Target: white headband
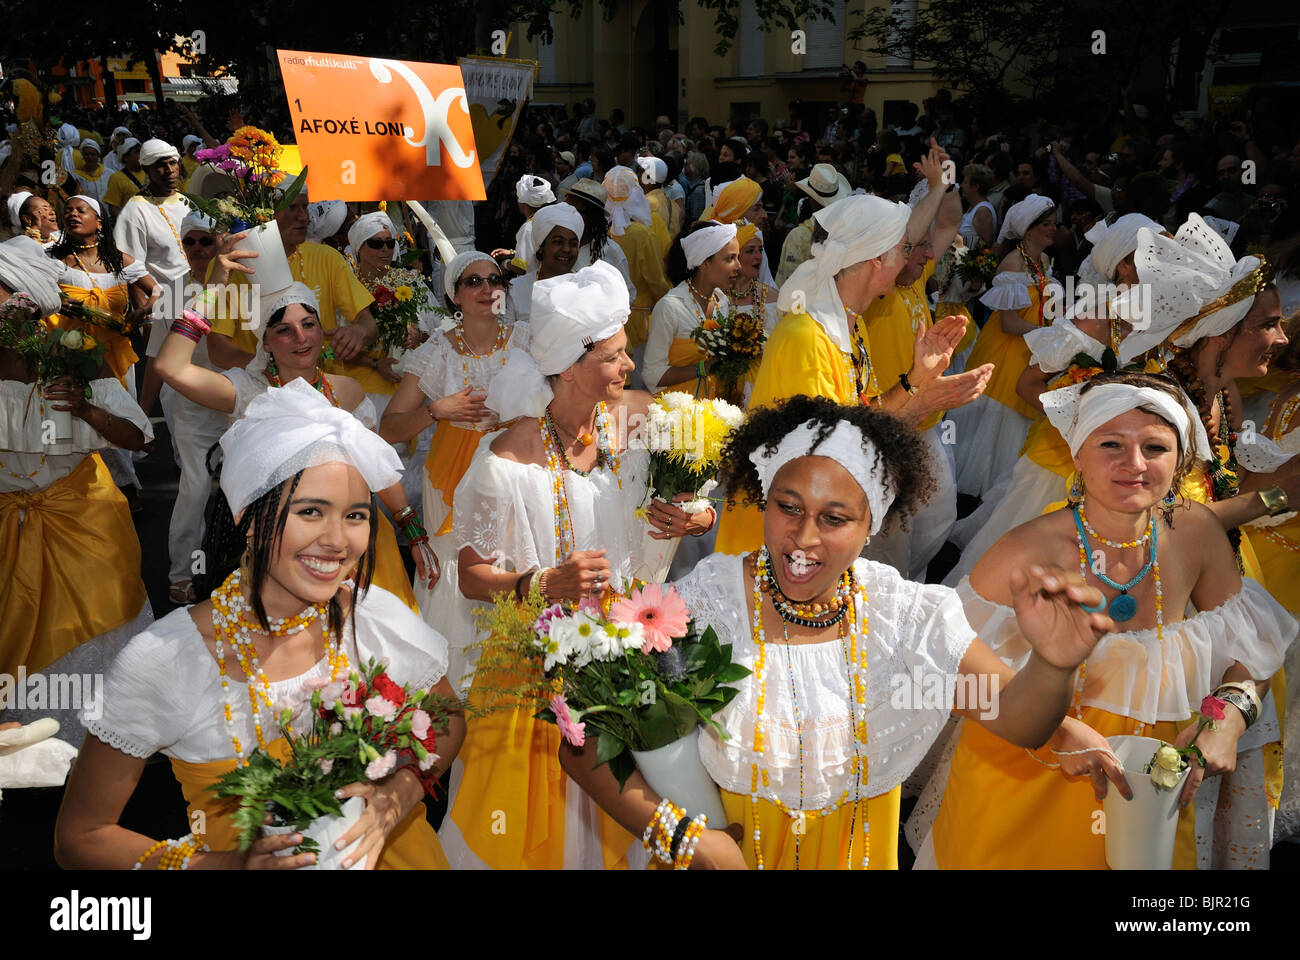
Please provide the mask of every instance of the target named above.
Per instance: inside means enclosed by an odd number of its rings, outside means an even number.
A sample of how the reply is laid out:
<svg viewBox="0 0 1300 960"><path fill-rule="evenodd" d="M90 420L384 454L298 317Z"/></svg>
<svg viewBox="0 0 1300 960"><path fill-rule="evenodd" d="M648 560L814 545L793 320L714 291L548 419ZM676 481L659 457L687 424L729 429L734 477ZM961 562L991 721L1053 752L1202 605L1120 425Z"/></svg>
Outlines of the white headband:
<svg viewBox="0 0 1300 960"><path fill-rule="evenodd" d="M1104 424L1134 409L1142 409L1158 415L1173 424L1181 439L1183 450L1194 449L1198 460L1210 460L1210 447L1199 415L1188 410L1186 396L1181 403L1162 390L1122 383L1105 383L1083 392L1084 383L1044 393L1041 399L1045 414L1067 442L1072 456L1076 455L1089 436Z"/></svg>
<svg viewBox="0 0 1300 960"><path fill-rule="evenodd" d="M698 267L707 259L721 250L731 241L735 239L737 228L736 224L730 223L700 229L681 238L681 243L685 255L687 270L693 270Z"/></svg>
<svg viewBox="0 0 1300 960"><path fill-rule="evenodd" d="M92 197L82 194L77 194L68 199L78 199L82 201L92 208L98 216L102 219L103 215L99 201Z"/></svg>
<svg viewBox="0 0 1300 960"><path fill-rule="evenodd" d="M322 394L299 378L282 387L269 389L252 400L245 413L219 440L225 456L221 482L233 515L238 517L249 505L302 470L325 463L343 462L359 470L371 492L385 489L400 481L401 462L393 448L348 412L333 406Z"/></svg>
<svg viewBox="0 0 1300 960"><path fill-rule="evenodd" d="M850 422L841 420L821 443L813 447L823 426L817 421L808 421L787 434L772 453L765 453L765 445L749 455L757 471L765 499L769 494L772 482L780 469L793 460L806 456L824 456L840 464L852 475L866 495L871 514L870 535L878 534L896 494L887 477L884 461L877 446Z"/></svg>
<svg viewBox="0 0 1300 960"><path fill-rule="evenodd" d="M652 214L648 201L635 173L626 166L614 166L607 174L602 184L607 193L605 209L610 215L610 235L623 237L630 222L635 221L649 227L653 226Z"/></svg>
<svg viewBox="0 0 1300 960"><path fill-rule="evenodd" d="M181 224L180 235L183 239L189 232L200 231L211 233L216 230L216 223L200 211L192 210L185 217Z"/></svg>
<svg viewBox="0 0 1300 960"><path fill-rule="evenodd" d="M102 149L99 143L92 138L87 137L83 139L79 145L79 149L83 150L88 147L90 147L102 155Z"/></svg>
<svg viewBox="0 0 1300 960"><path fill-rule="evenodd" d="M1163 227L1143 214L1131 213L1118 218L1113 224L1107 225L1104 220L1098 222L1086 233L1086 239L1093 244L1093 249L1079 271L1079 281L1093 284L1113 283L1119 262L1137 249L1139 230L1144 227L1158 233Z"/></svg>
<svg viewBox="0 0 1300 960"><path fill-rule="evenodd" d="M179 159L179 153L175 147L165 141L155 137L145 142L141 147L140 162L144 168L164 159Z"/></svg>

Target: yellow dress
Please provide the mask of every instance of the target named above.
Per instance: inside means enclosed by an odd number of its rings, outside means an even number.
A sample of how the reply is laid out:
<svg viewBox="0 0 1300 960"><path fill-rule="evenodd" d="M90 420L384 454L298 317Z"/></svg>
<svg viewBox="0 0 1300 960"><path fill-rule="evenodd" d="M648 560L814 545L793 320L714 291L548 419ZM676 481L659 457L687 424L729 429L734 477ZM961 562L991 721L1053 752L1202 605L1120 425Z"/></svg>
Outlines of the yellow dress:
<svg viewBox="0 0 1300 960"><path fill-rule="evenodd" d="M1007 334L1003 329L1001 321L1003 315L1009 314L1024 320L1031 320L1038 326L1044 325L1038 288L1031 283L1026 286L1029 304L1017 310L994 310L977 337L966 365L966 370L974 369L986 363L993 363L995 367L984 395L1031 420L1039 415L1038 411L1019 397L1015 389L1020 376L1029 365L1030 350L1022 335Z"/></svg>
<svg viewBox="0 0 1300 960"><path fill-rule="evenodd" d="M1250 541L1257 558L1264 584L1276 600L1294 614L1300 615L1300 514L1283 523L1273 526L1251 526ZM1276 421L1270 438L1279 443L1300 424L1296 414L1300 399L1292 398L1275 417ZM1279 389L1284 389L1287 383L1277 384Z"/></svg>
<svg viewBox="0 0 1300 960"><path fill-rule="evenodd" d="M673 235L671 227L674 217L674 204L661 188L645 193L651 210L653 226L653 232L660 245L661 251L661 260L666 257L673 240ZM635 285L636 280L634 275L633 280Z"/></svg>
<svg viewBox="0 0 1300 960"><path fill-rule="evenodd" d="M786 315L780 319L766 342L749 403L751 410L798 395L821 396L842 404L861 402L880 391L869 378L860 397L855 370L862 367L862 352L870 350L865 331L859 322L852 355L845 354L835 345L821 325L807 313ZM730 554L744 553L762 545L762 514L756 506L739 504L723 509L719 522L715 551Z"/></svg>
<svg viewBox="0 0 1300 960"><path fill-rule="evenodd" d="M143 278L147 273L143 263L136 261L117 275L102 273L91 274L79 269L69 268L59 286L66 298L111 314L115 325L124 325L129 305L129 284ZM57 329L68 330L86 328L88 333L106 347L105 360L121 383L126 387L126 376L139 359L126 333L77 318L56 314L49 319Z"/></svg>
<svg viewBox="0 0 1300 960"><path fill-rule="evenodd" d="M315 290L319 298L321 324L326 332L339 326L336 311L351 319L373 302L373 297L357 277L341 254L325 245L305 241L288 259L292 277ZM212 321L212 331L230 337L240 350L255 355L261 347L261 329L251 331L244 323L251 318L243 316L243 307L250 299L242 296L238 300L240 309ZM392 394L397 387L369 365L332 360L325 363L322 368L325 372L344 374L360 382L367 393ZM240 271L233 271L229 282L236 289L250 285L248 277Z"/></svg>
<svg viewBox="0 0 1300 960"><path fill-rule="evenodd" d="M1056 761L1047 747L1031 753L1000 740L975 723L962 721L946 778L938 774L917 807L924 810L941 798L931 835L935 859L939 868L1004 869L1028 868L1106 869L1104 816L1087 777L1070 780L1048 765ZM1163 642L1152 629L1106 635L1087 660L1083 686L1070 712L1103 736L1140 735L1173 742L1209 689L1198 689L1220 676L1236 660L1270 673L1281 661L1286 641L1268 595L1251 580L1244 580L1242 590L1216 609L1164 626ZM1011 609L987 602L964 579L957 590L971 624L1002 659L1018 669L1030 652ZM1209 866L1213 811L1204 800L1181 811L1173 862L1175 870ZM1175 721L1137 718L1182 712L1187 718ZM1196 806L1202 805L1208 819L1198 831Z"/></svg>
<svg viewBox="0 0 1300 960"><path fill-rule="evenodd" d="M919 326L928 329L933 323L924 289L934 270L933 261L928 261L919 279L907 287L896 287L885 298L874 300L864 315L873 371L878 390L888 390L899 381L899 376L908 372L913 365L915 333ZM919 433L932 428L943 418L945 411L936 411L917 427Z"/></svg>

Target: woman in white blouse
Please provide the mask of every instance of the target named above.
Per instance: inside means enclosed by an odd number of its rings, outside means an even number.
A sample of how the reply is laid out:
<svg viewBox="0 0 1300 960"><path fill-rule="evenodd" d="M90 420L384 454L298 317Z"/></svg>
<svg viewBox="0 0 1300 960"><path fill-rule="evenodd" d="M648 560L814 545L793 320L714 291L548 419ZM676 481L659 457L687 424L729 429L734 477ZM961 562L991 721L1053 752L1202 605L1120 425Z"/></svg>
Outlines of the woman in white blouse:
<svg viewBox="0 0 1300 960"><path fill-rule="evenodd" d="M951 868L1044 868L1105 869L1105 833L1092 829L1109 788L1130 796L1131 787L1106 740L1117 735L1147 736L1185 747L1197 731L1194 715L1208 694L1239 697L1222 720L1195 739L1204 761L1193 766L1181 792L1183 826L1173 858L1174 868L1267 866L1267 830L1247 800L1247 791L1263 795L1265 770L1259 747L1279 737L1276 711L1267 695L1267 682L1280 667L1298 626L1256 581L1241 576L1223 527L1210 508L1177 495L1183 478L1209 450L1198 416L1181 391L1166 379L1138 374L1099 375L1085 384L1044 394L1046 413L1065 438L1082 481L1082 493L1068 505L1014 529L986 553L957 591L972 626L1005 663L1018 668L1031 650L1012 614L1006 571L1030 563L1072 568L1099 590L1118 629L1104 637L1077 672L1069 713L1042 749L1029 753L997 741L965 723L909 822L909 834L921 845L917 864ZM1234 790L1209 789L1202 777L1235 776Z"/></svg>
<svg viewBox="0 0 1300 960"><path fill-rule="evenodd" d="M372 492L397 483L400 463L392 448L299 380L259 396L221 441L227 458L221 484L249 541L245 567L230 576L220 591L228 611L249 623L243 637L218 616L211 600L174 612L131 640L108 672L102 715L86 713L87 736L70 777L56 829L56 856L64 867L110 869L157 866L163 845L117 824L149 757L159 751L168 756L190 804L190 823L202 825L203 837L186 838L196 850L185 864L196 869L248 868L291 869L313 863L315 854L275 856L300 842L298 835L264 837L240 854L229 803L213 798L211 784L264 742L273 755L282 745L270 720L257 727L247 687L255 684L266 703L294 707L294 730L304 729L311 690L347 674L348 665L386 657L392 681L456 697L445 677L446 642L390 593L369 584L378 515ZM366 867L446 867L436 837L425 821L419 776L437 777L456 754L464 732L463 720L455 715L438 735L437 761L418 776L407 766L379 780L349 784L342 793L366 798L365 812L340 840L341 849L359 840L343 865L362 860ZM245 674L235 659L243 661L261 664L255 678Z"/></svg>
<svg viewBox="0 0 1300 960"><path fill-rule="evenodd" d="M694 852L694 866L709 868L895 868L900 787L941 729L953 704L953 689L984 674L1001 680L997 709L979 719L992 733L1018 744L1038 746L1052 733L1068 705L1072 673L1111 621L1080 609L1100 596L1053 569L1023 564L1008 570L1019 618L1035 650L1016 676L974 635L952 590L905 581L894 569L858 557L890 512L906 517L933 486L922 441L902 421L884 412L801 396L757 410L732 438L724 458L724 479L732 490L764 504L764 547L749 556L712 555L676 585L696 621L712 626L752 675L740 681L737 697L715 717L727 738L706 730L699 740L702 764L720 788L729 824L708 824ZM595 762L598 743L589 737L583 749L561 748L563 767L628 831L644 836L663 799L634 773L621 791L612 773Z"/></svg>

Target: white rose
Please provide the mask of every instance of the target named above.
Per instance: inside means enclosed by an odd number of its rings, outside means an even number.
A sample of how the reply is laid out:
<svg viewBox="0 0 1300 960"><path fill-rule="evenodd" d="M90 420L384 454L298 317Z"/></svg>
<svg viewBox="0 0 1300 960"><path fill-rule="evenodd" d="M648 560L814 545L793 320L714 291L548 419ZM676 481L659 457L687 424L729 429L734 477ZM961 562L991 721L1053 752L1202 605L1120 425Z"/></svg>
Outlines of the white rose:
<svg viewBox="0 0 1300 960"><path fill-rule="evenodd" d="M64 332L60 338L61 345L72 350L78 350L82 348L83 338L79 330L74 329Z"/></svg>
<svg viewBox="0 0 1300 960"><path fill-rule="evenodd" d="M1172 788L1176 786L1181 778L1181 772L1175 772L1159 766L1153 766L1151 773L1151 780L1157 787L1168 788Z"/></svg>

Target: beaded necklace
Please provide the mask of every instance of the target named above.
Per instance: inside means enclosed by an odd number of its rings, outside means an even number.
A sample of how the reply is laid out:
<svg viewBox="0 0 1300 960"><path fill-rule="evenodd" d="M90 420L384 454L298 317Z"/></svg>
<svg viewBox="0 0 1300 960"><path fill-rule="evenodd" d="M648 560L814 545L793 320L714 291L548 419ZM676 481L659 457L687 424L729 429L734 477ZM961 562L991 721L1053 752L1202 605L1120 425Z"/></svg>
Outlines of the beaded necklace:
<svg viewBox="0 0 1300 960"><path fill-rule="evenodd" d="M750 301L754 307L755 316L761 316L765 302L766 288L757 277L751 283L747 291L742 294L734 290L730 291L733 299L733 304L742 301Z"/></svg>
<svg viewBox="0 0 1300 960"><path fill-rule="evenodd" d="M485 359L499 353L502 368L506 363L506 348L511 332L509 326L497 320L497 329L494 342L488 352L481 354L474 352L463 336L463 323L457 323L451 330L455 348L460 358L463 385L468 388L471 384L469 373L469 359Z"/></svg>
<svg viewBox="0 0 1300 960"><path fill-rule="evenodd" d="M260 719L261 707L273 710L269 683L259 661L252 633L266 633L251 616L251 607L241 591L241 571L235 570L211 597L213 609L214 646L223 698L223 717L231 738L238 766L249 764L235 726L233 699L227 674L225 646L229 644L245 677L257 744L265 752L267 745ZM331 682L347 671L349 660L330 630L325 606L318 603L289 618L269 618L270 637L275 638L293 635L307 629L316 619L320 618Z"/></svg>
<svg viewBox="0 0 1300 960"><path fill-rule="evenodd" d="M1219 436L1225 437L1228 453L1226 459L1220 459L1217 444L1211 444L1211 458L1209 464L1212 500L1219 501L1238 496L1241 481L1235 451L1238 435L1231 427L1225 392L1221 390L1217 396L1220 415Z"/></svg>
<svg viewBox="0 0 1300 960"><path fill-rule="evenodd" d="M1132 619L1137 614L1138 604L1129 592L1150 573L1154 575L1157 639L1163 639L1163 604L1162 585L1158 559L1158 535L1153 512L1149 522L1150 553L1147 562L1134 578L1124 584L1119 584L1100 571L1092 570L1096 578L1111 589L1118 590L1120 594L1107 603L1096 607L1083 606L1090 612L1100 612L1104 607L1111 619L1119 623L1124 623ZM1073 509L1080 563L1080 573L1085 583L1090 569L1088 562L1089 553L1087 539L1081 519L1081 503ZM1136 542L1127 545L1136 546Z"/></svg>
<svg viewBox="0 0 1300 960"><path fill-rule="evenodd" d="M162 208L162 204L171 197L157 198L140 193L135 195L132 199L139 198L141 201L149 203L159 213L171 232L181 253L184 254L184 247L180 236L175 225L172 222L170 218Z"/></svg>
<svg viewBox="0 0 1300 960"><path fill-rule="evenodd" d="M320 369L316 367L314 377L307 383L325 396L332 406L336 407L340 406L329 380ZM275 362L271 360L266 367L266 378L271 387L283 387Z"/></svg>
<svg viewBox="0 0 1300 960"><path fill-rule="evenodd" d="M554 425L548 404L545 416L539 420L539 428L553 493L553 510L557 565L576 547L575 533L568 501L564 474L567 468L582 477L588 477L592 471L579 471L572 466ZM619 473L619 458L611 451L608 433L608 416L606 404L602 401L598 404L595 425L598 436L598 452L596 465L592 469L606 465L615 475L621 488Z"/></svg>
<svg viewBox="0 0 1300 960"><path fill-rule="evenodd" d="M800 755L800 800L798 809L789 808L771 789L770 771L760 762L765 750L765 730L762 718L766 697L766 679L767 647L763 625L763 592L759 584L769 576L770 557L765 545L757 552L754 572L752 636L757 652L753 675L758 690L754 725L750 801L756 867L761 870L765 868L759 823L759 784L769 789L767 799L792 821L791 829L795 838L795 865L798 870L802 836L806 833L808 818L827 817L847 803L853 803L846 866L852 869L859 814L863 825L861 868L869 867L870 843L870 825L866 812L868 799L864 794L868 771L865 747L867 741L865 678L868 664L866 639L869 633L866 589L857 583L858 602L847 601L848 616L839 620L839 638L844 652L847 686L850 699L850 719L854 735L854 754L851 767L855 785L843 792L838 800L821 809L804 810L803 733L787 627L782 623ZM845 571L847 592L851 593L856 583L851 571ZM862 616L861 629L858 623L859 609Z"/></svg>
<svg viewBox="0 0 1300 960"><path fill-rule="evenodd" d="M1030 256L1022 239L1017 245L1017 249L1020 254L1033 283L1038 290L1039 295L1038 300L1036 325L1040 327L1050 325L1051 321L1046 318L1044 302L1048 276L1040 263Z"/></svg>
<svg viewBox="0 0 1300 960"><path fill-rule="evenodd" d="M1151 527L1137 540L1116 542L1103 537L1095 531L1087 519L1085 510L1086 502L1086 497L1079 503L1078 512L1084 528L1090 536L1102 543L1113 548L1123 549L1139 547L1145 545L1151 537Z"/></svg>
<svg viewBox="0 0 1300 960"><path fill-rule="evenodd" d="M846 307L846 314L850 322L852 343L850 357L856 393L860 403L864 406L870 406L871 402L868 396L868 391L875 383L874 372L863 332L864 322L862 316Z"/></svg>
<svg viewBox="0 0 1300 960"><path fill-rule="evenodd" d="M25 475L17 473L11 470L0 460L0 468L9 476L19 480L29 480L36 476L44 466L46 462L46 452L42 451L37 469Z"/></svg>

